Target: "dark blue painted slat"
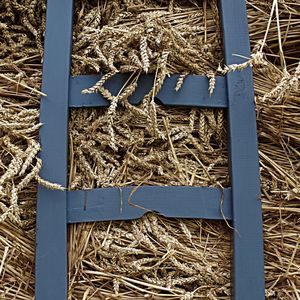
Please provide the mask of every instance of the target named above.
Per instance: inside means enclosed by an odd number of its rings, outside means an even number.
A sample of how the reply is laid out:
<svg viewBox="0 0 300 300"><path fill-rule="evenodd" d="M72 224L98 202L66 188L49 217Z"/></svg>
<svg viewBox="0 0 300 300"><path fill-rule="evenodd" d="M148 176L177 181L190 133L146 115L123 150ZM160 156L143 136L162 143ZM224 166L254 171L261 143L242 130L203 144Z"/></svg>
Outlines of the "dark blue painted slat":
<svg viewBox="0 0 300 300"><path fill-rule="evenodd" d="M45 179L66 186L67 182L67 153L68 131L67 127L68 121L68 95L70 60L72 29L73 1L67 0L47 0L47 25L46 32L42 91L48 95L41 98L41 116L40 121L44 124L40 131L40 139L42 150L41 155L43 166L40 175ZM67 192L53 191L39 187L38 192L36 234L36 265L35 300L67 300Z"/></svg>
<svg viewBox="0 0 300 300"><path fill-rule="evenodd" d="M191 75L187 76L181 89L177 93L175 90L176 83L179 75L174 75L166 79L162 88L157 97L164 105L183 106L208 107L217 108L227 108L227 87L225 77L216 76L216 87L214 93L210 96L208 91L209 83L207 77L203 76ZM92 86L102 77L99 75L84 75L71 78L70 87L70 98L69 107L87 107L108 106L109 102L102 97L101 94L81 94L82 90ZM131 104L139 104L143 98L150 90L153 84L154 77L153 73L148 75L141 75L137 89L130 99ZM115 95L117 95L120 89L126 82L131 74L116 74L115 76L108 80L105 86Z"/></svg>
<svg viewBox="0 0 300 300"><path fill-rule="evenodd" d="M233 280L234 278L234 298L240 300L265 299L264 286L264 269L262 215L261 208L257 137L252 72L250 68L241 72L237 71L227 75L229 107L228 108L229 130L230 161L233 203L234 249ZM232 54L237 54L250 57L250 50L246 8L245 0L220 0L223 23L225 58L226 64L238 64L246 60Z"/></svg>
<svg viewBox="0 0 300 300"><path fill-rule="evenodd" d="M220 219L232 219L231 204L231 188L226 188L223 193L219 188L175 186L142 186L136 189L134 187L116 188L103 188L99 189L74 191L69 192L68 201L68 223L116 220L130 220L139 218L149 211L157 212L166 217L187 218ZM222 200L222 216L220 206Z"/></svg>

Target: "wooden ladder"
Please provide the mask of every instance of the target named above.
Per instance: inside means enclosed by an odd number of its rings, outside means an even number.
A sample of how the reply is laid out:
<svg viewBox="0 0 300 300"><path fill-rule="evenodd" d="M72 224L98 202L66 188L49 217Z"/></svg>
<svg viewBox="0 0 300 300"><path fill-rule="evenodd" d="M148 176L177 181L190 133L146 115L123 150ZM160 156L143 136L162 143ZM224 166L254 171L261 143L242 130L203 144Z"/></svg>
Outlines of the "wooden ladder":
<svg viewBox="0 0 300 300"><path fill-rule="evenodd" d="M226 219L232 221L234 257L233 266L233 298L240 300L260 300L265 298L264 280L263 237L257 140L253 82L251 67L241 71L236 71L216 79L216 88L211 98L208 91L208 79L204 76L188 76L182 89L176 93L174 89L178 76L172 76L166 80L158 96L163 104L168 105L219 108L226 108L228 117L230 171L232 187L224 189L223 211ZM40 140L42 148L41 157L43 161L43 167L40 175L47 180L67 186L68 168L68 117L70 108L108 106L108 102L98 94L82 95L81 90L94 84L99 80L99 75L70 77L73 15L73 0L48 0L42 90L47 96L41 98L41 121ZM146 211L136 207L130 207L126 200L120 213L120 196L118 188L104 188L76 191L54 191L38 186L36 249L36 300L66 300L68 288L67 263L67 225L71 223L116 220L131 220L141 217ZM222 192L219 188L197 187L170 187L142 186L137 190L132 198L133 202L168 217L185 218L223 219L219 206ZM250 49L245 0L219 0L223 28L225 64L238 64L244 61L241 56L250 57ZM136 93L130 99L131 103L137 104L151 87L154 78L149 75L143 75ZM129 75L121 73L108 83L108 88L116 92L126 81ZM133 187L125 187L123 191L123 197L128 197Z"/></svg>

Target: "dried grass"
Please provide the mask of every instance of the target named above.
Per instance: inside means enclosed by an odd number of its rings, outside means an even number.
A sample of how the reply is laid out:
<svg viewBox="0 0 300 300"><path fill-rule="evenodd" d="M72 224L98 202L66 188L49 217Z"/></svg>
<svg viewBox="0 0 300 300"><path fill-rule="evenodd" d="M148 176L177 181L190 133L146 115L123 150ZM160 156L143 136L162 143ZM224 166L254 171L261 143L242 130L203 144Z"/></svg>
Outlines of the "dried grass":
<svg viewBox="0 0 300 300"><path fill-rule="evenodd" d="M166 108L162 106L157 106L157 130L161 132L159 136L152 136L148 129L147 119L145 115L137 117L126 109L120 108L116 113L116 120L112 126L115 133L115 150L110 147L111 138L108 129L109 117L106 113L106 109L99 110L89 109L73 110L70 119L70 142L71 148L70 175L69 188L75 189L118 186L120 187L133 184L138 185L142 182L147 185L195 185L209 186L214 185L218 182L225 186L229 185L227 161L226 132L224 128L223 111L191 109Z"/></svg>
<svg viewBox="0 0 300 300"><path fill-rule="evenodd" d="M230 230L223 223L197 220L173 220L149 214L140 220L129 222L106 222L94 224L80 224L70 226L69 241L70 299L108 299L112 298L131 299L153 298L186 299L196 298L228 299L230 292ZM254 64L254 78L257 113L264 227L266 290L267 299L300 299L300 275L299 236L300 229L299 180L300 118L299 107L300 91L298 86L299 72L297 68L300 56L299 21L300 1L264 1L252 0L247 2L251 43L255 53L259 53L260 65ZM6 220L0 223L0 299L33 299L34 287L34 236L36 185L33 174L37 167L39 90L41 75L40 59L45 6L43 2L23 0L15 1L8 0L0 2L0 30L3 37L0 41L0 108L1 120L0 147L1 213L11 212ZM211 163L200 155L214 160L217 154L207 147L202 151L184 137L176 138L177 133L192 135L202 147L206 142L202 139L200 124L204 113L199 110L163 108L150 101L146 108L156 110L156 120L151 121L145 116L133 119L133 112L126 109L111 110L113 118L100 111L89 113L82 111L73 112L70 121L73 153L71 179L74 188L119 185L142 182L147 178L151 184L181 184L181 179L186 184L214 184L197 160L184 146L188 148L201 159L207 169ZM213 1L202 1L208 12L198 16L203 28L188 40L193 46L197 37L213 46L209 50L213 55L212 66L203 62L198 73L209 75L215 74L221 57L220 40L214 39L216 11L212 9ZM113 72L112 64L117 68L121 67L119 54L112 58L102 49L107 62L86 45L81 45L75 55L86 55L87 59L82 65L74 56L73 63L73 73L89 73L97 70L88 58L97 59L98 68ZM174 48L159 48L157 52L162 55L154 58L145 51L145 38L137 38L131 49L131 64L144 72L156 71L163 54ZM218 130L210 124L205 114L204 122L212 131L210 144L224 158L226 154L225 143L219 143ZM227 165L215 165L208 173L217 182L227 183ZM163 76L176 70L187 73L195 70L174 62L169 52ZM111 14L118 15L118 1L109 1L104 3L106 10L100 21L107 22ZM178 1L162 3L168 18L178 14ZM76 20L85 18L92 2L82 1L83 5L77 5ZM107 181L103 181L103 174L122 173L121 164L128 164L123 176L113 176ZM139 2L124 1L134 15L139 13ZM170 155L166 160L155 155L162 146ZM100 22L96 17L100 9L96 6L90 22ZM84 162L79 161L83 156L91 170L84 175ZM75 44L78 39L84 21L75 31ZM154 49L150 32L146 49ZM123 17L115 27L122 27L124 19L129 23L130 17ZM111 143L109 128L113 129L115 143ZM100 138L104 148L97 147L96 134ZM87 135L82 124L96 135ZM155 130L145 130L150 121ZM218 125L218 113L214 112L213 117ZM145 55L144 59L139 58L140 49ZM194 116L194 130L189 130ZM270 61L261 65L263 57ZM143 29L145 19L137 28ZM133 142L132 133L138 136ZM175 27L185 26L175 22ZM162 176L157 166L162 166ZM264 34L269 23L268 35ZM223 131L223 142L227 135Z"/></svg>
<svg viewBox="0 0 300 300"><path fill-rule="evenodd" d="M206 2L206 10L203 9L202 1L198 2L179 0L174 2L146 0L145 2L123 1L101 1L99 4L93 1L83 2L78 1L75 9L76 19L74 28L73 69L74 74L102 72L130 72L139 71L155 73L163 53L168 53L167 64L167 73L177 73L188 72L196 74L206 74L209 70L216 71L222 58L222 45L218 9L216 0Z"/></svg>

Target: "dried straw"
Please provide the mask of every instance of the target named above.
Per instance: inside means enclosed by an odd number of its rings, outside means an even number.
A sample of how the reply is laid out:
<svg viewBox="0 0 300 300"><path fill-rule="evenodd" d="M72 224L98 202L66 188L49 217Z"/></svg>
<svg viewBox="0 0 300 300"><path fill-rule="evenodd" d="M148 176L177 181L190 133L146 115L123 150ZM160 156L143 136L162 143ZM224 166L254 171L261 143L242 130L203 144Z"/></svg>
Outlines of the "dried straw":
<svg viewBox="0 0 300 300"><path fill-rule="evenodd" d="M69 243L70 299L137 299L148 298L190 299L194 298L230 299L230 230L222 223L197 220L170 220L150 213L140 220L129 222L106 222L94 224L81 224L70 226ZM257 112L264 228L266 292L267 299L300 299L299 253L300 211L300 173L299 163L300 123L299 105L300 91L298 87L300 47L299 1L266 1L250 0L248 4L249 31L254 55L248 63L254 64L255 97ZM220 130L223 116L221 112L185 109L164 108L156 104L152 97L146 98L146 105L135 108L126 103L126 97L134 87L134 76L128 87L124 87L123 98L113 99L123 104L123 108L106 111L79 111L71 113L70 128L70 187L78 189L100 186L122 186L135 183L212 185L217 183L228 184L226 163L210 167L210 161L220 157L226 159L226 133ZM1 215L3 220L0 224L0 299L34 299L34 232L37 172L41 165L36 156L39 147L37 138L39 125L38 116L41 69L42 39L45 20L45 5L42 1L7 0L0 2L0 30L3 37L0 41L0 112L1 116L0 149ZM153 72L158 74L154 94L162 83L165 75L179 71L183 73L179 87L187 73L194 72L214 77L221 62L221 72L227 69L222 64L221 42L219 38L217 9L214 1L193 2L179 1L162 2L150 1L108 1L104 2L82 0L76 3L73 66L74 74L85 73L126 71L126 65L136 72ZM189 46L185 54L201 51L201 57L195 55L196 68L190 63L185 65L178 57L181 45L178 32ZM157 29L162 32L163 47L158 47L153 39ZM103 26L111 21L109 28L101 32L95 30L99 24ZM157 17L152 21L146 16L153 15L153 10L158 10ZM202 133L205 126L211 135L209 140ZM161 30L165 21L171 22L171 27ZM136 36L130 35L128 28L133 25ZM124 6L130 14L119 16ZM164 68L156 68L160 62L166 63ZM145 17L137 18L146 7ZM99 92L109 94L100 85ZM195 27L195 35L191 34L191 25ZM144 113L151 111L152 120ZM124 48L130 51L122 57ZM86 36L84 44L78 42ZM192 136L198 144L190 141ZM109 52L113 45L114 53Z"/></svg>

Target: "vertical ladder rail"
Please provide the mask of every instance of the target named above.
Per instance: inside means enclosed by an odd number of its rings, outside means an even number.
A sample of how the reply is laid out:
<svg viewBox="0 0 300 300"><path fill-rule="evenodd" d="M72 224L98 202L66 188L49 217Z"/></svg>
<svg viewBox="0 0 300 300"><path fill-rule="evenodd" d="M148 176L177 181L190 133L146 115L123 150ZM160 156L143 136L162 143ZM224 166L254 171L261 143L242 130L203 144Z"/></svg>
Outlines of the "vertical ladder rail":
<svg viewBox="0 0 300 300"><path fill-rule="evenodd" d="M42 150L40 155L44 165L40 174L44 179L67 186L68 121L68 108L69 86L72 34L73 0L49 0L47 4L47 19L42 88L47 97L42 97L40 106L41 114L40 122L44 124L40 131L40 139ZM39 186L38 191L36 236L36 300L60 300L67 299L67 191L52 191Z"/></svg>
<svg viewBox="0 0 300 300"><path fill-rule="evenodd" d="M237 71L227 74L228 108L229 134L229 147L232 193L233 223L234 230L233 243L234 252L233 265L233 283L234 299L243 300L265 299L264 284L263 230L260 194L260 187L258 149L253 81L251 67L241 71ZM221 12L223 27L223 39L225 55L225 61L226 65L243 63L246 59L239 56L250 57L250 48L246 4L245 0L220 0Z"/></svg>

